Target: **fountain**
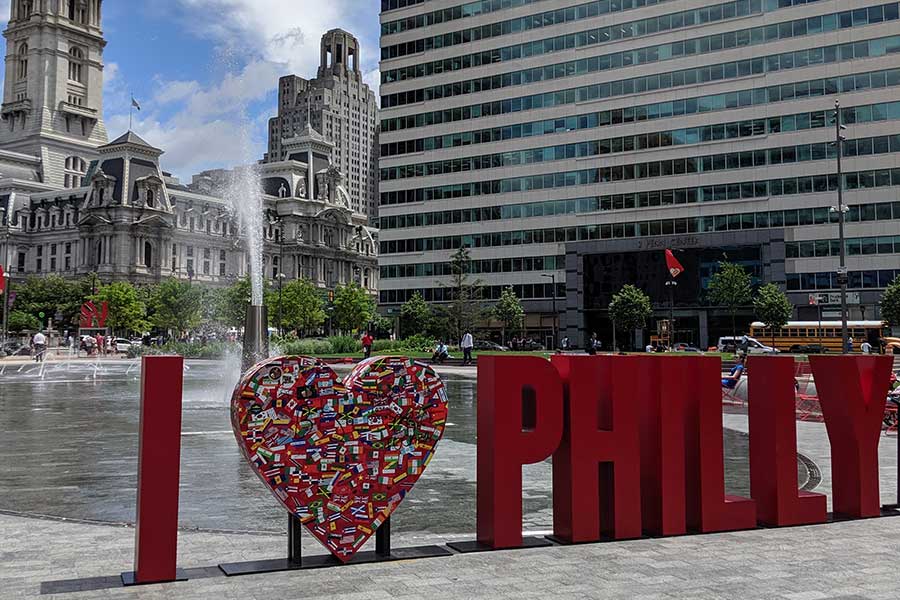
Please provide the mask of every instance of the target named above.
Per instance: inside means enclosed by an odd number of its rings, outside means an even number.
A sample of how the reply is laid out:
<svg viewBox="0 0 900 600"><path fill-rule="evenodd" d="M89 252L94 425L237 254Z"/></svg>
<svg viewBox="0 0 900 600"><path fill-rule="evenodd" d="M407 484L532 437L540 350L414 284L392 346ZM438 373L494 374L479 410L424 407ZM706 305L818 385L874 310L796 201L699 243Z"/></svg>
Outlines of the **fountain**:
<svg viewBox="0 0 900 600"><path fill-rule="evenodd" d="M251 289L251 301L246 314L242 358L242 370L246 370L259 361L268 357L269 352L268 335L268 320L266 308L263 303L263 201L259 174L251 155L252 149L249 127L249 120L245 119L239 134L239 142L247 153L246 162L248 166L236 168L226 193L226 197L236 212L241 224L247 248Z"/></svg>

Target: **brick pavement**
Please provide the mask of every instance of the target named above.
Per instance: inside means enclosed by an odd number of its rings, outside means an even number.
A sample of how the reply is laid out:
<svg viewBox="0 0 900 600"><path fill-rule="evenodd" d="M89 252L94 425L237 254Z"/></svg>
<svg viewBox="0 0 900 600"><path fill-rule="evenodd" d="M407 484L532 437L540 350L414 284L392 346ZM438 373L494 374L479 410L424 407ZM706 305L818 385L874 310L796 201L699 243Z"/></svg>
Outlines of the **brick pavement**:
<svg viewBox="0 0 900 600"><path fill-rule="evenodd" d="M592 598L642 600L683 599L886 600L900 597L896 564L900 551L900 517L781 529L477 554L226 579L213 569L194 571L191 581L138 588L105 587L130 566L133 538L132 529L31 519L0 514L0 597L5 599L32 598L41 595L42 582L79 578L84 591L45 595L49 598L231 599L296 598L398 599L413 598ZM223 561L279 556L285 541L280 537L184 532L180 540L180 567L208 567ZM397 539L394 546L410 541Z"/></svg>

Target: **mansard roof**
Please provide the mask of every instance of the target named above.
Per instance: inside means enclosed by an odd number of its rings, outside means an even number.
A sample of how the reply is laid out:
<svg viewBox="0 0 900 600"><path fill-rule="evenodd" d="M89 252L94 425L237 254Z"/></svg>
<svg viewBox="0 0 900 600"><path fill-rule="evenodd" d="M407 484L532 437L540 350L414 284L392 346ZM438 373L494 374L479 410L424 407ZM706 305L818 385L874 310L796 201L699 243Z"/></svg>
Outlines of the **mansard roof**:
<svg viewBox="0 0 900 600"><path fill-rule="evenodd" d="M151 148L155 148L135 133L129 130L124 134L108 144L109 146L128 143L145 146Z"/></svg>

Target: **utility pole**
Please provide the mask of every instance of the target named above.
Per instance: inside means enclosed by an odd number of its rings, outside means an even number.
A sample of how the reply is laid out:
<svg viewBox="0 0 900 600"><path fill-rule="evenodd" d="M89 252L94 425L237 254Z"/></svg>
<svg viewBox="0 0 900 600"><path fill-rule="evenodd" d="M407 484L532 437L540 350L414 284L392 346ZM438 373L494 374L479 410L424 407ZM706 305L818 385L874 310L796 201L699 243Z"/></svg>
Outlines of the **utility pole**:
<svg viewBox="0 0 900 600"><path fill-rule="evenodd" d="M671 351L674 347L675 326L674 313L674 292L678 282L673 279L669 279L665 284L669 291L669 348Z"/></svg>
<svg viewBox="0 0 900 600"><path fill-rule="evenodd" d="M841 295L842 353L847 355L849 342L848 325L848 311L847 300L848 272L846 266L845 216L849 209L843 203L843 187L842 160L843 142L846 138L841 131L847 128L841 123L841 112L839 100L835 100L835 111L833 120L835 125L835 140L832 144L836 147L837 171L837 207L832 207L831 212L837 212L838 217L840 252L839 254L840 260L837 276Z"/></svg>
<svg viewBox="0 0 900 600"><path fill-rule="evenodd" d="M555 273L543 274L540 276L551 279L552 291L552 301L553 323L552 331L553 339L553 346L552 350L556 350L559 346L558 333L558 316L556 300L556 284Z"/></svg>

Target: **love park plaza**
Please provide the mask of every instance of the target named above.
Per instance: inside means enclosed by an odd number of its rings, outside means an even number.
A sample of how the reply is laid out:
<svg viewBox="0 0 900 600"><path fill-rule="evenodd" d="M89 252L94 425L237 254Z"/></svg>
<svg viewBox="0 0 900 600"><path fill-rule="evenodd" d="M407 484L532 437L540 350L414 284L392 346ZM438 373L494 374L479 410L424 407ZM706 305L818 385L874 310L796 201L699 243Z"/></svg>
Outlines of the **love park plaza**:
<svg viewBox="0 0 900 600"><path fill-rule="evenodd" d="M738 0L712 4L683 0L162 0L14 0L5 5L6 64L0 125L0 598L516 598L874 600L900 598L900 445L900 3L869 0Z"/></svg>

